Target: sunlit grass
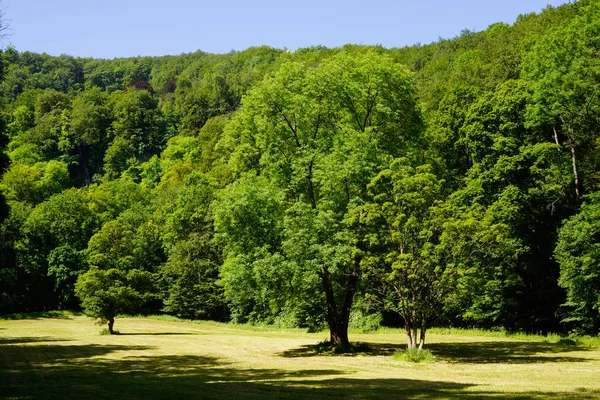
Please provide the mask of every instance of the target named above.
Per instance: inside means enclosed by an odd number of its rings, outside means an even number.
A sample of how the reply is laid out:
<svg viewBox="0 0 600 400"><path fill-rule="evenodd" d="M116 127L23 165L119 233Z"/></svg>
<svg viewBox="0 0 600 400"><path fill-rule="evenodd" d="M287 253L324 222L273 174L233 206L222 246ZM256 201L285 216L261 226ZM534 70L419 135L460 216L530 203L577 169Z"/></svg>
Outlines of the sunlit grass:
<svg viewBox="0 0 600 400"><path fill-rule="evenodd" d="M121 335L99 335L99 327L88 317L62 314L51 317L0 321L0 398L47 399L84 398L102 399L133 398L171 399L185 398L238 399L290 398L337 399L351 398L466 399L493 399L600 398L600 349L528 338L484 336L471 333L429 332L426 346L436 358L436 362L419 364L394 360L394 353L405 350L403 330L351 335L352 342L366 344L364 352L349 353L319 352L318 344L327 339L327 333L308 333L297 330L279 331L269 328L203 322L193 323L164 317L142 318L117 318L115 325Z"/></svg>

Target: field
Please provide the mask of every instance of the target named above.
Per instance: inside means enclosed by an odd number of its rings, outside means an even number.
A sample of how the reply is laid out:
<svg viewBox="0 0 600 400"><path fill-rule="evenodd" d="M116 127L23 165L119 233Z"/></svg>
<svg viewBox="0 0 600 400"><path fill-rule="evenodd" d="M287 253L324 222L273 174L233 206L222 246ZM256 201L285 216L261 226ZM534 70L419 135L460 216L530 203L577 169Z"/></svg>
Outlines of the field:
<svg viewBox="0 0 600 400"><path fill-rule="evenodd" d="M417 364L393 360L393 353L404 346L404 337L399 330L368 334L351 334L351 340L370 344L371 353L341 355L317 353L314 345L328 337L325 333L310 334L299 331L280 331L211 323L191 323L156 319L118 318L114 327L122 334L111 336L99 334L100 328L83 316L58 315L54 318L0 320L0 399L63 399L82 398L105 399L181 399L188 398L221 399L309 398L320 399L404 398L411 399L495 399L600 398L600 348L500 337L436 334L429 335L429 349L438 357L434 363Z"/></svg>

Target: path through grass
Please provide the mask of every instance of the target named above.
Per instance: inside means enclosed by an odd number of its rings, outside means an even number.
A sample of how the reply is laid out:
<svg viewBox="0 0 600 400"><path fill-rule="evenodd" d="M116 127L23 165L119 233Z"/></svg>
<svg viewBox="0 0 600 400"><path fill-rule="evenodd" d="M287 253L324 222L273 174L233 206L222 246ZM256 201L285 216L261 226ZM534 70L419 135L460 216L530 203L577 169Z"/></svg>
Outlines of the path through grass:
<svg viewBox="0 0 600 400"><path fill-rule="evenodd" d="M79 316L61 316L54 318L0 321L0 399L64 399L68 398L113 399L127 398L178 399L190 398L217 399L313 398L318 399L406 398L411 399L532 399L565 398L590 399L600 398L600 349L516 339L457 335L429 335L429 348L439 360L431 364L413 364L394 360L392 354L403 346L404 337L398 333L354 334L351 340L368 343L373 351L369 354L337 355L317 354L315 344L327 338L325 334L250 329L214 324L202 324L133 318L118 319L116 326L122 335L100 336L98 327L88 318Z"/></svg>

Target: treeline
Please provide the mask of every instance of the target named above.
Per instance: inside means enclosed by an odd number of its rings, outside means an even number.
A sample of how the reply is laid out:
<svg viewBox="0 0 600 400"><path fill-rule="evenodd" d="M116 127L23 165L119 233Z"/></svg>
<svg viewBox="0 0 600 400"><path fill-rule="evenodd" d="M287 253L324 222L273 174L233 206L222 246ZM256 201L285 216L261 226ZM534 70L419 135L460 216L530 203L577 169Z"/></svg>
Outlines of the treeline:
<svg viewBox="0 0 600 400"><path fill-rule="evenodd" d="M600 124L600 2L583 0L519 17L514 25L496 24L481 32L464 31L454 39L398 49L349 45L336 49L313 47L292 52L263 47L222 55L199 52L186 55L106 60L54 57L7 49L2 55L2 221L0 227L0 313L80 307L74 288L79 277L80 297L91 291L129 288L140 296L136 304L147 312L167 312L181 317L268 323L317 329L329 326L333 343L346 345L348 324L370 328L385 324L403 324L414 346L430 325L474 326L512 330L598 333L600 326L600 153L598 135Z"/></svg>

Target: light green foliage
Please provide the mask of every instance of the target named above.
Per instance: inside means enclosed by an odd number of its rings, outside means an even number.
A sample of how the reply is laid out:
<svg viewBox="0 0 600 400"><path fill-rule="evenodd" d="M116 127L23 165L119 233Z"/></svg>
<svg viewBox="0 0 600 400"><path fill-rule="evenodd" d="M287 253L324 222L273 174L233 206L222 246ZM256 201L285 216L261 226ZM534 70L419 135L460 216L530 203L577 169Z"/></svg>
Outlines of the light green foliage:
<svg viewBox="0 0 600 400"><path fill-rule="evenodd" d="M161 170L167 172L176 162L187 161L189 160L194 161L198 159L201 153L200 144L197 138L186 136L175 136L169 140L165 149L161 154L160 162Z"/></svg>
<svg viewBox="0 0 600 400"><path fill-rule="evenodd" d="M135 183L129 177L124 177L117 180L108 182L99 186L91 186L90 191L90 208L103 224L100 230L92 236L87 244L86 256L89 264L105 269L114 268L127 271L133 269L155 271L162 262L164 257L160 235L159 227L148 208L150 201L150 194L149 190Z"/></svg>
<svg viewBox="0 0 600 400"><path fill-rule="evenodd" d="M15 148L15 149L8 154L9 158L13 164L20 164L32 166L39 162L43 161L43 156L40 152L38 146L32 143L28 143L30 144L25 144Z"/></svg>
<svg viewBox="0 0 600 400"><path fill-rule="evenodd" d="M86 314L96 319L100 325L108 323L109 332L113 334L114 318L121 313L136 313L140 311L144 303L152 299L153 277L148 271L131 270L127 272L116 269L102 270L93 267L87 272L79 276L75 288L76 295L80 298Z"/></svg>
<svg viewBox="0 0 600 400"><path fill-rule="evenodd" d="M104 269L117 269L126 271L134 269L154 271L161 262L163 257L162 244L160 240L158 226L152 221L144 210L139 207L134 207L120 214L117 219L104 223L102 227L95 235L90 238L86 252L89 264Z"/></svg>
<svg viewBox="0 0 600 400"><path fill-rule="evenodd" d="M246 215L258 216L268 210L257 203L243 204L235 219L222 212L216 227L228 235L228 256L222 273L226 291L228 282L242 282L244 278L261 280L263 276L256 268L263 269L270 283L268 291L248 296L271 313L282 307L282 301L268 300L283 296L316 299L318 295L327 300L323 305L332 334L333 344L346 346L349 314L360 271L360 253L354 232L343 223L349 205L365 194L367 181L396 155L418 148L421 122L408 72L389 58L372 53L354 55L341 53L311 69L300 63L284 63L275 75L266 79L245 97L242 108L227 127L220 147L231 151L230 164L234 173L239 175L248 170L260 171L265 187L280 193L279 198L286 201L278 207L280 214L258 219L261 223L249 230ZM265 224L281 227L281 237L275 230L262 235L256 230ZM291 276L302 276L304 281L298 285ZM247 190L256 193L259 189L246 186ZM243 296L240 290L233 290L237 297ZM240 190L243 186L233 186L231 190ZM294 305L306 305L295 300ZM254 286L246 280L247 287Z"/></svg>
<svg viewBox="0 0 600 400"><path fill-rule="evenodd" d="M25 105L20 105L15 108L12 114L12 121L8 123L7 127L9 132L9 137L14 137L20 133L26 131L30 129L34 126L34 114L33 109Z"/></svg>
<svg viewBox="0 0 600 400"><path fill-rule="evenodd" d="M281 236L280 219L282 196L275 187L271 186L265 178L248 175L229 186L228 190L221 194L215 207L215 227L219 240L226 244L226 258L221 270L222 283L235 320L241 321L248 320L254 321L266 318L272 311L276 314L278 310L273 310L268 306L269 298L265 298L266 295L281 296L289 296L286 292L274 291L269 287L259 287L257 281L262 274L260 269L265 264L252 264L279 247ZM271 271L280 277L285 272L281 268Z"/></svg>
<svg viewBox="0 0 600 400"><path fill-rule="evenodd" d="M89 209L104 223L115 219L122 213L136 206L143 207L150 202L150 193L148 189L137 184L131 179L127 177L123 177L117 180L104 183L100 185L93 185L89 188L90 200Z"/></svg>
<svg viewBox="0 0 600 400"><path fill-rule="evenodd" d="M2 176L2 185L6 191L8 199L15 200L32 204L37 204L54 194L56 194L72 186L69 176L66 163L54 160L45 163L41 162L32 166L24 164L16 164Z"/></svg>

